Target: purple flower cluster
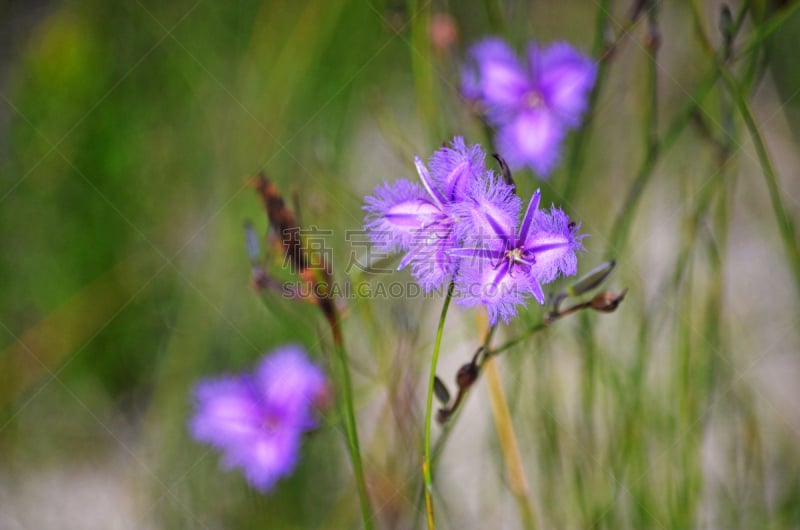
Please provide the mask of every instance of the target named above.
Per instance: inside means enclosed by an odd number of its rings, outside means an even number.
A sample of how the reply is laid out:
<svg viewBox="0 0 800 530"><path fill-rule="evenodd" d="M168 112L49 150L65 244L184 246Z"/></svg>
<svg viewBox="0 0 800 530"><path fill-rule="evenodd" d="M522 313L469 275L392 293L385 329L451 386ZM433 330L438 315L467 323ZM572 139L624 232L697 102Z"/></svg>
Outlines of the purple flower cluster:
<svg viewBox="0 0 800 530"><path fill-rule="evenodd" d="M541 284L553 281L559 274L573 275L577 267L576 251L581 248L578 226L570 221L564 212L554 207L547 211L539 210L540 192L535 193L518 228L521 203L511 186L485 167L485 154L479 145L467 146L462 138L456 136L450 146L437 150L426 165L417 157L415 164L423 186L404 180L378 187L373 195L366 198L365 226L374 244L384 250L406 252L398 268L410 265L412 274L426 290L438 288L450 281L455 281L457 302L464 307L485 305L492 325L501 319L507 323L516 313L517 307L532 295L539 303L545 303Z"/></svg>
<svg viewBox="0 0 800 530"><path fill-rule="evenodd" d="M556 43L542 49L535 43L528 44L525 60L521 63L513 50L501 39L489 38L473 46L468 53L469 63L462 73L462 90L465 96L480 103L490 124L498 128L497 145L512 168L529 166L542 177L547 177L558 161L561 144L567 131L580 125L581 118L587 107L588 94L594 84L597 72L596 64L566 43Z"/></svg>
<svg viewBox="0 0 800 530"><path fill-rule="evenodd" d="M485 154L479 145L466 146L462 137L455 137L450 147L444 147L435 152L429 161L430 171L418 156L414 161L422 186L404 179L376 188L374 196L366 196L364 209L367 213L365 225L374 245L382 251L406 251L398 269L410 266L412 274L427 292L440 287L450 280L457 269L458 260L453 258L450 251L458 247L466 229L476 233L487 233L487 216L496 216L499 223L510 224L519 206L519 199L514 195L513 188L503 183L501 179L485 168ZM484 215L477 213L477 205L484 205L490 210ZM458 215L466 203L466 211L476 215ZM471 219L473 227L458 222Z"/></svg>
<svg viewBox="0 0 800 530"><path fill-rule="evenodd" d="M309 361L300 346L283 346L263 359L253 373L203 380L195 388L196 411L190 423L191 434L197 440L209 444L223 452L223 466L228 469L240 468L251 485L261 491L269 491L278 479L291 474L296 465L302 434L316 427L314 409L326 399L328 390L325 376L319 367Z"/></svg>

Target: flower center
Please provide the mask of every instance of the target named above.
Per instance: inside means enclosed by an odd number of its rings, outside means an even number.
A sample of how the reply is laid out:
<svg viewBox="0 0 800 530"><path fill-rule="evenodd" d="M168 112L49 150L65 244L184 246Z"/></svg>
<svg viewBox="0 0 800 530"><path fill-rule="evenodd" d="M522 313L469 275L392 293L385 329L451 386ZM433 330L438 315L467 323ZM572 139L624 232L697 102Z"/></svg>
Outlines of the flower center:
<svg viewBox="0 0 800 530"><path fill-rule="evenodd" d="M534 109L540 106L544 103L543 97L539 91L535 89L532 89L525 94L524 99L525 104L529 109Z"/></svg>
<svg viewBox="0 0 800 530"><path fill-rule="evenodd" d="M271 433L279 429L281 422L276 414L267 414L264 418L262 422L262 426L266 431Z"/></svg>
<svg viewBox="0 0 800 530"><path fill-rule="evenodd" d="M523 251L521 248L517 247L506 252L506 256L508 260L512 263L524 263L524 260L522 256Z"/></svg>

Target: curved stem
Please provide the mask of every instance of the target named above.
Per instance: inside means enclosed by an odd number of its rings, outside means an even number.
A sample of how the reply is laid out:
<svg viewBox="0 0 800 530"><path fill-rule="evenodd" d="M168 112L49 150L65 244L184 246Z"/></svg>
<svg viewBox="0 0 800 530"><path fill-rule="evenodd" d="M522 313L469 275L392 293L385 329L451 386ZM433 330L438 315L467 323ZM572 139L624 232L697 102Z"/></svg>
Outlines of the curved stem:
<svg viewBox="0 0 800 530"><path fill-rule="evenodd" d="M422 464L425 488L424 489L428 527L431 530L435 528L432 495L431 436L432 411L433 397L433 392L437 365L444 325L447 313L454 290L454 285L451 281L446 295L440 316L432 356L427 395L426 408L424 438L424 455Z"/></svg>
<svg viewBox="0 0 800 530"><path fill-rule="evenodd" d="M487 349L483 362L489 358L499 354L526 340L533 335L542 330L548 327L548 324L544 322L540 322L531 327L519 336L506 342L495 348Z"/></svg>

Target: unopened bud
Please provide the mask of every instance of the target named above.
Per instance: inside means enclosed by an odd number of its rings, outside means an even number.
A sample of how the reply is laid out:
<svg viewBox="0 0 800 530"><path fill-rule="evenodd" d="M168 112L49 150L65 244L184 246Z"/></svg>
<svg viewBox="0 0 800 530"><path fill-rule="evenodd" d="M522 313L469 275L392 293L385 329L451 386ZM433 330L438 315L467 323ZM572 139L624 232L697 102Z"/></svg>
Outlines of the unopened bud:
<svg viewBox="0 0 800 530"><path fill-rule="evenodd" d="M434 393L437 398L443 405L447 405L451 398L450 393L447 387L441 379L437 376L435 376L434 383Z"/></svg>
<svg viewBox="0 0 800 530"><path fill-rule="evenodd" d="M458 370L456 377L456 381L459 388L462 391L467 389L478 379L478 366L474 363L471 362L464 365Z"/></svg>
<svg viewBox="0 0 800 530"><path fill-rule="evenodd" d="M624 299L627 292L627 288L618 294L609 291L604 291L598 294L591 300L590 305L591 308L597 311L604 312L612 312L616 310L619 305Z"/></svg>
<svg viewBox="0 0 800 530"><path fill-rule="evenodd" d="M614 269L615 265L615 260L610 260L599 265L580 278L579 280L567 289L568 296L579 296L588 292L601 285Z"/></svg>

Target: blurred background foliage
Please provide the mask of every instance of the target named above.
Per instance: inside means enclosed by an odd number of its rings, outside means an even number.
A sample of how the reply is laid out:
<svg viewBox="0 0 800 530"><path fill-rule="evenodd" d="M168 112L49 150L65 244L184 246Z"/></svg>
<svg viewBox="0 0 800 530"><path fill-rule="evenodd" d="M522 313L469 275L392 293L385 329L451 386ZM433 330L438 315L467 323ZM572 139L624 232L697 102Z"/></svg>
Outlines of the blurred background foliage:
<svg viewBox="0 0 800 530"><path fill-rule="evenodd" d="M797 275L775 222L754 144L720 80L655 166L629 212L619 210L646 154L648 128L660 138L713 66L695 27L699 24L719 50L719 2L663 1L658 18L662 43L656 70L657 112L651 116L645 23L627 24L632 1L381 2L376 0L111 2L69 1L3 2L0 71L0 278L0 528L343 528L359 526L357 502L336 416L308 439L299 470L267 497L248 489L239 474L219 471L217 455L191 441L186 431L192 383L201 376L248 368L262 353L283 342L301 342L323 362L328 340L314 310L260 297L251 289L241 224L251 218L263 234L267 223L247 178L263 167L289 197L296 195L303 224L335 229L334 262L340 279L350 251L342 231L361 227L363 196L381 181L413 176L413 154L425 156L456 133L485 143L485 131L458 97L458 66L465 47L484 35L501 34L513 42L565 40L596 54L621 33L586 132L571 137L562 168L543 188L545 201L560 204L590 232L582 272L613 254L621 264L613 283L630 288L629 298L616 315L581 315L551 329L502 358L537 517L544 528L800 528L800 443ZM373 300L352 304L345 323L357 378L357 405L368 474L381 527L409 528L419 492L420 413L437 300ZM797 219L800 194L798 136L800 16L793 2L753 1L736 44L765 33L731 68L753 108L778 174L778 184L788 217ZM519 524L480 384L447 445L437 481L443 528L516 528ZM455 311L448 327L440 373L448 382L481 340L471 312ZM632 226L629 244L610 245L615 218L627 216ZM594 37L598 8L608 7L606 34ZM516 177L524 196L540 185L522 171ZM542 311L532 306L526 322L539 322Z"/></svg>

